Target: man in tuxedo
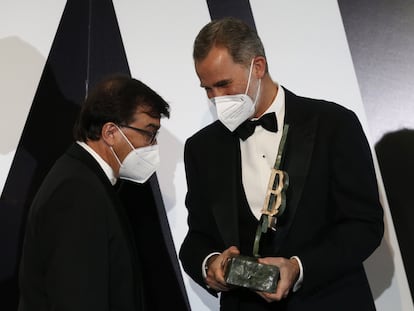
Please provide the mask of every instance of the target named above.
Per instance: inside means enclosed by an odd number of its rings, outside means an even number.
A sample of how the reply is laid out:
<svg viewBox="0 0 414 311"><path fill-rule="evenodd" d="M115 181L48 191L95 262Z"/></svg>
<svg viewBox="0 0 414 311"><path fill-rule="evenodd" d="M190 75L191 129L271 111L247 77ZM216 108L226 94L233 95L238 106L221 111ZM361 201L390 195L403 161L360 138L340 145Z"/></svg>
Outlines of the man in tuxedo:
<svg viewBox="0 0 414 311"><path fill-rule="evenodd" d="M243 22L232 17L211 22L202 28L194 42L193 58L200 83L217 109L218 120L202 129L186 141L184 156L188 190L186 198L189 228L180 250L180 257L185 271L200 285L214 295L220 294L221 310L376 310L362 262L379 246L383 234L383 213L379 200L376 178L369 145L356 115L351 111L334 103L297 96L274 81L269 74L264 48L256 32ZM289 128L284 145L280 169L287 173L289 181L285 194L286 204L283 214L278 215L276 225L263 234L260 244L260 263L277 266L280 270L280 278L274 292L261 292L227 284L224 275L229 258L241 255L252 256L256 230L264 206L271 170L275 165L283 128L288 123Z"/></svg>
<svg viewBox="0 0 414 311"><path fill-rule="evenodd" d="M133 311L150 310L146 304L139 256L132 229L123 206L114 186L118 178L143 183L153 174L158 164L159 158L156 136L160 127L160 117L169 117L169 106L159 95L143 83L127 76L112 76L100 82L86 98L74 129L75 142L54 165L43 182L30 208L19 275L20 289L19 310L70 310L77 311L128 310Z"/></svg>

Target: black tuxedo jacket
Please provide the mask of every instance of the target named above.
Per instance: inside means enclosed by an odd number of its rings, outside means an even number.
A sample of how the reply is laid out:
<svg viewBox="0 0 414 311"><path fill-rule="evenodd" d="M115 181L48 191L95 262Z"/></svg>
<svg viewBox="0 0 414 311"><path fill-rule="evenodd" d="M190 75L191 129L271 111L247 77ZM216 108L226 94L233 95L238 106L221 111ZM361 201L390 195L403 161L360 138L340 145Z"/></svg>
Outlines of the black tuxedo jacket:
<svg viewBox="0 0 414 311"><path fill-rule="evenodd" d="M142 310L141 276L136 249L128 222L122 206L114 189L103 171L94 158L79 145L75 143L56 163L43 182L30 209L20 269L20 299L19 310L72 310L76 311L133 310Z"/></svg>
<svg viewBox="0 0 414 311"><path fill-rule="evenodd" d="M285 121L290 126L285 148L283 170L288 172L290 179L287 195L287 206L277 231L273 256L291 257L298 256L303 264L304 276L302 287L282 302L267 304L261 298L256 301L245 301L245 292L236 290L221 294L222 310L311 310L374 310L375 308L362 263L378 247L383 235L383 213L379 200L377 185L370 149L358 119L354 113L336 104L297 96L285 89L285 100L286 104ZM238 209L244 197L241 178L241 163L239 138L224 127L220 122L216 121L198 132L186 141L184 156L188 189L186 200L189 229L180 250L180 257L185 271L199 284L205 287L201 271L201 263L208 254L216 251L220 252L233 245L240 246L239 235Z"/></svg>

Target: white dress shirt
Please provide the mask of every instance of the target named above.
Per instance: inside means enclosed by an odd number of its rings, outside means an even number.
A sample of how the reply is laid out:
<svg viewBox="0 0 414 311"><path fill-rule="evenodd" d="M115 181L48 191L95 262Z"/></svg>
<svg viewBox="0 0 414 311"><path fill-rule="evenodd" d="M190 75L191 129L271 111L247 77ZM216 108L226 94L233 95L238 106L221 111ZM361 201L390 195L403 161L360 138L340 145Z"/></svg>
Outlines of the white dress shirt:
<svg viewBox="0 0 414 311"><path fill-rule="evenodd" d="M283 131L285 112L285 93L282 87L278 84L278 92L272 104L263 114L274 112L277 118L278 130L276 133L265 130L262 126L256 126L254 133L244 141L240 139L241 156L242 164L242 181L247 200L251 211L255 217L259 220L261 216L261 211L263 208L270 177L271 171L274 166ZM299 265L300 271L299 277L292 290L297 291L301 286L303 279L303 269L301 261L297 256L293 256L297 261Z"/></svg>
<svg viewBox="0 0 414 311"><path fill-rule="evenodd" d="M256 126L254 133L244 141L240 139L240 143L242 166L242 180L248 203L253 214L259 221L264 203L268 186L271 171L274 166L279 145L281 140L284 121L285 109L285 95L282 87L278 87L278 92L271 106L266 110L264 114L274 112L277 118L278 130L276 133L266 130L260 125Z"/></svg>

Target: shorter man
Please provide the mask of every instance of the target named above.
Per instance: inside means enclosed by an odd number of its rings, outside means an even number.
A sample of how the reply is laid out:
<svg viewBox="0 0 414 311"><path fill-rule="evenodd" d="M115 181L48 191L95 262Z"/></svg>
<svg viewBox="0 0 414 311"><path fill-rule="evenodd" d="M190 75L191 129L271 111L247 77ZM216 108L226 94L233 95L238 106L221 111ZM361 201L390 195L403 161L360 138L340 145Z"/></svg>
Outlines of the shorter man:
<svg viewBox="0 0 414 311"><path fill-rule="evenodd" d="M169 117L169 106L158 94L141 82L126 76L115 76L102 81L87 97L74 130L75 142L55 164L44 180L34 200L29 213L20 271L20 297L19 310L98 310L146 310L138 255L130 226L123 207L113 186L119 177L140 183L144 182L155 172L159 159L156 137L160 126L160 117Z"/></svg>

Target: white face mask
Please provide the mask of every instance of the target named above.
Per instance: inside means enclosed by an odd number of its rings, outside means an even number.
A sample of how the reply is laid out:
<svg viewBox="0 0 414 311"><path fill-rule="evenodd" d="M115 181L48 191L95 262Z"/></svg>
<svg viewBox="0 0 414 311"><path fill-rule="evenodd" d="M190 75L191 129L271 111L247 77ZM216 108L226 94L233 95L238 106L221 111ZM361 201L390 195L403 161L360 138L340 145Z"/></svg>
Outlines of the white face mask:
<svg viewBox="0 0 414 311"><path fill-rule="evenodd" d="M134 148L123 132L118 128L121 134L125 139L128 143L132 149L130 153L126 156L122 163L120 161L118 157L115 153L112 147L110 147L114 155L120 166L119 177L122 179L128 180L139 183L143 183L147 181L157 169L159 165L160 161L159 153L159 149L158 145L154 145L143 147L138 148Z"/></svg>
<svg viewBox="0 0 414 311"><path fill-rule="evenodd" d="M254 59L253 58L250 68L248 81L245 93L243 94L220 96L209 99L215 106L217 111L218 119L232 132L242 123L250 117L255 113L256 105L259 96L261 83L261 79L259 79L259 83L254 102L252 100L247 94L249 88Z"/></svg>

